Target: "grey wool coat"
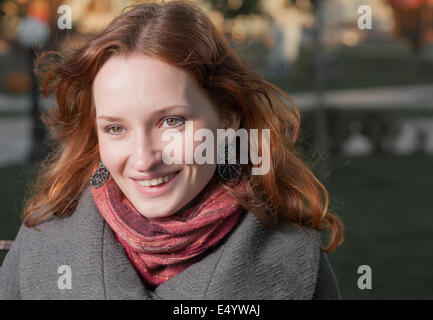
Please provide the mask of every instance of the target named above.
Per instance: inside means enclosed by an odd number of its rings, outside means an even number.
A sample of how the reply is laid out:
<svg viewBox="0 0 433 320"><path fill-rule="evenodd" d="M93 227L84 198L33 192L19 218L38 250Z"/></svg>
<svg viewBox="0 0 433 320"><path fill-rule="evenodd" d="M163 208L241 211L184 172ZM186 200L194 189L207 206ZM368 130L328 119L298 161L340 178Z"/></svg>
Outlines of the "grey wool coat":
<svg viewBox="0 0 433 320"><path fill-rule="evenodd" d="M308 228L303 230L289 223L278 224L276 228L266 228L254 214L247 212L242 217L239 223L217 246L213 248L199 261L157 287L152 291L146 287L130 262L123 247L99 212L93 200L90 187L83 194L75 212L69 217L62 219L51 219L39 225L38 230L21 226L13 246L7 255L0 270L0 299L208 299L218 300L231 299L239 300L252 299L264 300L269 299L341 299L335 276L325 254L320 247L320 238L316 232ZM63 282L65 275L69 282Z"/></svg>

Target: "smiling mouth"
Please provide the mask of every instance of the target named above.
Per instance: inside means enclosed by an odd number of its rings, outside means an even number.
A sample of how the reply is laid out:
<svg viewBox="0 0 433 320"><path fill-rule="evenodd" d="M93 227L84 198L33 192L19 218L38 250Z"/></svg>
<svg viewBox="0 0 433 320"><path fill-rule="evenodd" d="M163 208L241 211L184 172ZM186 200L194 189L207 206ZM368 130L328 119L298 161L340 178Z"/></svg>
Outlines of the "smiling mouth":
<svg viewBox="0 0 433 320"><path fill-rule="evenodd" d="M180 171L177 171L165 176L161 176L156 178L150 179L137 180L137 183L145 187L157 187L163 185L167 183L177 175Z"/></svg>

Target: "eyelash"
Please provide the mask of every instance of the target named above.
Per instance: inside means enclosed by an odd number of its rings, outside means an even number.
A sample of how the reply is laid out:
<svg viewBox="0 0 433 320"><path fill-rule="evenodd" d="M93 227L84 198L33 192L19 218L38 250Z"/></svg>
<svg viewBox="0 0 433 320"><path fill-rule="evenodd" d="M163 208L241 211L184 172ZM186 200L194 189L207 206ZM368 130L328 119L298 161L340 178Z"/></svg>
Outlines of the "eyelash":
<svg viewBox="0 0 433 320"><path fill-rule="evenodd" d="M165 128L173 128L178 127L184 124L185 118L181 117L168 117L164 119L162 123L170 119L174 119L182 122L181 124L172 126L168 126ZM110 126L104 129L105 132L115 135L121 135L119 134L118 134L110 132L111 129L115 128L119 128L124 129L120 126Z"/></svg>
<svg viewBox="0 0 433 320"><path fill-rule="evenodd" d="M179 120L183 123L180 125L183 125L185 121L185 118L181 117L176 117L170 116L172 117L168 117L164 119L162 123L163 123L168 120L171 119ZM173 128L181 126L179 125L176 125L172 126L168 126L168 128Z"/></svg>
<svg viewBox="0 0 433 320"><path fill-rule="evenodd" d="M121 134L111 133L110 130L114 128L119 128L123 129L122 127L118 126L112 126L105 128L105 129L104 131L111 134L115 135L119 135Z"/></svg>

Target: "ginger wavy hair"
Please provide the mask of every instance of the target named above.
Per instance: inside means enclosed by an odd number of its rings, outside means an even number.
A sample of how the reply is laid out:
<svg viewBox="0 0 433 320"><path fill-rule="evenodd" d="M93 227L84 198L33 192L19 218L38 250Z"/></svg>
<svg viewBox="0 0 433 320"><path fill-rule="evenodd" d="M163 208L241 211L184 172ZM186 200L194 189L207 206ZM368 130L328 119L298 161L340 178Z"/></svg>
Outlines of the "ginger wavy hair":
<svg viewBox="0 0 433 320"><path fill-rule="evenodd" d="M134 6L113 20L107 28L92 38L66 58L56 52L47 52L38 57L36 71L42 79L42 91L45 97L55 93L57 107L48 110L43 117L44 122L50 130L54 143L48 157L43 161L38 175L31 189L31 196L27 199L22 216L24 224L29 227L34 227L53 216L63 218L73 213L82 194L89 184L89 180L100 161L97 135L94 125L95 113L92 95L92 83L101 67L111 56L119 54L138 53L157 58L190 72L218 108L221 116L236 113L241 116L241 127L248 129L270 129L270 169L267 175L250 175L252 163L243 165L241 178L245 179L247 187L242 193L238 193L220 181L229 192L248 210L254 214L267 226L273 226L285 218L301 227L307 225L318 231L329 230L327 252L332 251L344 241L343 224L337 216L328 211L328 195L325 188L302 160L295 147L300 129L300 114L290 97L283 91L266 80L245 63L229 46L227 41L217 30L206 14L193 3L182 1L173 1L166 3L143 4Z"/></svg>

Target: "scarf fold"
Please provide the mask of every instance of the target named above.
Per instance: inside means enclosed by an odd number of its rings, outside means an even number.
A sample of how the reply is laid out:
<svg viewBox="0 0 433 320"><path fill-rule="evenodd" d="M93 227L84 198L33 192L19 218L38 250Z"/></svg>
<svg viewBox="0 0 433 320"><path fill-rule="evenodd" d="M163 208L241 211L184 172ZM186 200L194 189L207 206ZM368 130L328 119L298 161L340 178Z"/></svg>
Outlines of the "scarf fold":
<svg viewBox="0 0 433 320"><path fill-rule="evenodd" d="M93 198L101 214L116 234L117 238L126 250L129 259L149 287L153 289L160 284L173 277L202 258L206 250L215 245L235 227L245 209L226 191L219 185L211 183L198 195L192 206L178 213L167 217L150 220L139 213L132 204L123 194L114 179L110 176L101 188L92 188ZM233 182L229 184L236 189L245 187L242 182Z"/></svg>

